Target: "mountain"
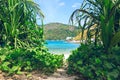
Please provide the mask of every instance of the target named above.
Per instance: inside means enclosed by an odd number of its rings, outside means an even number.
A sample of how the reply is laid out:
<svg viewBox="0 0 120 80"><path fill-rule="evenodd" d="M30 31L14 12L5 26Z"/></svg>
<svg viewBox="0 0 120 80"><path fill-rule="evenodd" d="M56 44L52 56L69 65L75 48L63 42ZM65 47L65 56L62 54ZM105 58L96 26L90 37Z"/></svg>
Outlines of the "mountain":
<svg viewBox="0 0 120 80"><path fill-rule="evenodd" d="M51 23L44 25L44 36L46 40L64 40L68 37L74 37L79 34L79 29L77 27L65 24L59 23Z"/></svg>

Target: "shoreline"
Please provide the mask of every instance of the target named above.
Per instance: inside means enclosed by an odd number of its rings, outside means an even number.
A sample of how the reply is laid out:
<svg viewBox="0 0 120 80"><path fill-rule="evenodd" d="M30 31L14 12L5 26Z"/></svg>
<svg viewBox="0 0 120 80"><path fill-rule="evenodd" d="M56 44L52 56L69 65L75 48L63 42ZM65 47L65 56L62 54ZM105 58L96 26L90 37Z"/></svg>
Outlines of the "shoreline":
<svg viewBox="0 0 120 80"><path fill-rule="evenodd" d="M71 43L75 43L80 44L81 41L71 40L45 40L48 41L63 41Z"/></svg>
<svg viewBox="0 0 120 80"><path fill-rule="evenodd" d="M48 48L48 52L50 52L52 54L62 55L63 54L65 59L66 59L71 55L73 50L77 49L80 45L79 41L80 42L81 41L70 40L72 41L68 40L70 41L64 40L46 40L48 44L45 46Z"/></svg>
<svg viewBox="0 0 120 80"><path fill-rule="evenodd" d="M72 40L66 42L74 43L79 44L80 44L80 41Z"/></svg>

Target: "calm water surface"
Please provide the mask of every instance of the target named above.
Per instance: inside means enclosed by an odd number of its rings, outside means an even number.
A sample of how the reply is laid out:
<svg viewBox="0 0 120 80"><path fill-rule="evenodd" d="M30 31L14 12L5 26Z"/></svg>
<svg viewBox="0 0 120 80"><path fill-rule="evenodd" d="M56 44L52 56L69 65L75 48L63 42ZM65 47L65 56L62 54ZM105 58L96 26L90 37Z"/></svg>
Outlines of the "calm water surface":
<svg viewBox="0 0 120 80"><path fill-rule="evenodd" d="M79 47L79 44L67 42L68 41L58 41L50 40L46 40L47 44L46 43L47 48L48 46L49 52L56 54L67 54L71 53L71 51Z"/></svg>

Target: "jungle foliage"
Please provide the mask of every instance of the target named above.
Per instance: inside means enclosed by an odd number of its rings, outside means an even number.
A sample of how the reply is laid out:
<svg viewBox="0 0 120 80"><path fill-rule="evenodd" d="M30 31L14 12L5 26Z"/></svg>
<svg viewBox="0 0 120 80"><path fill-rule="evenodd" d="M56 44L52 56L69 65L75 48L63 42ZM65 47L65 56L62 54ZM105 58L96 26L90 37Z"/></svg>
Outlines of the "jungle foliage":
<svg viewBox="0 0 120 80"><path fill-rule="evenodd" d="M44 16L38 5L32 0L0 0L0 70L1 70L10 74L18 73L22 71L28 71L37 70L41 70L41 72L49 73L53 72L58 68L62 66L63 60L63 55L54 55L49 53L47 49L44 45L43 32L43 20ZM39 16L42 25L39 27L36 22L36 17L37 17Z"/></svg>
<svg viewBox="0 0 120 80"><path fill-rule="evenodd" d="M0 48L0 69L5 72L9 74L9 75L14 74L23 74L21 73L25 71L29 71L29 72L34 70L38 70L42 72L40 73L48 74L53 73L53 72L57 70L55 69L62 67L63 63L63 57L65 56L61 55L55 55L48 52L47 53L47 49L46 51L42 51L34 49L23 49L25 48L11 49L13 50L6 48Z"/></svg>
<svg viewBox="0 0 120 80"><path fill-rule="evenodd" d="M14 48L26 47L24 48L36 46L38 44L42 45L42 35L43 37L42 32L42 28L37 26L36 21L36 16L39 15L40 15L41 19L44 17L41 11L36 3L35 3L31 0L0 0L0 29L1 27L0 32L0 46L2 47L6 46L10 46Z"/></svg>
<svg viewBox="0 0 120 80"><path fill-rule="evenodd" d="M79 76L80 78L84 78L86 80L119 80L120 74L120 47L118 47L112 48L112 52L114 53L108 55L108 53L105 53L104 50L103 46L94 46L94 44L81 44L81 45L78 49L74 50L68 59L68 69L67 73L69 74L73 74Z"/></svg>
<svg viewBox="0 0 120 80"><path fill-rule="evenodd" d="M84 78L88 80L118 80L120 76L120 63L119 65L120 59L119 60L120 54L120 15L120 0L84 0L84 1L80 9L75 10L71 16L70 20L72 23L73 25L76 21L81 30L82 30L82 36L81 34L82 38L84 34L83 34L87 29L87 36L86 40L83 40L84 44L83 42L80 47L76 50L73 51L73 52L68 59L68 71L70 74L83 75ZM84 24L81 24L81 21L84 21ZM95 25L98 25L94 27L91 27Z"/></svg>
<svg viewBox="0 0 120 80"><path fill-rule="evenodd" d="M71 16L70 20L72 24L76 22L77 22L82 31L83 34L86 29L87 31L87 36L86 43L87 43L91 42L91 38L94 38L94 44L96 45L100 43L101 41L106 51L112 47L116 45L120 42L119 36L118 36L120 32L119 29L120 31L120 16L119 18L120 12L120 1L118 0L103 0L105 1L97 0L84 0L84 1L80 9L75 10ZM91 27L95 25L96 25L98 26L95 27ZM84 24L81 24L81 22L84 22ZM84 34L80 35L83 36L83 35Z"/></svg>

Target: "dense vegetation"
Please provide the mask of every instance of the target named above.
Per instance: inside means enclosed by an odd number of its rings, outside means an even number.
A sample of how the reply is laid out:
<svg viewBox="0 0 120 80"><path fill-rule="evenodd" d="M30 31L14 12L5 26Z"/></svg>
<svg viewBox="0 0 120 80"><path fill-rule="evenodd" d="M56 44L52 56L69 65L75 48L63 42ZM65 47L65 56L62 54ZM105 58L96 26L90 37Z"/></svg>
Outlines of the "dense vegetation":
<svg viewBox="0 0 120 80"><path fill-rule="evenodd" d="M87 80L118 80L120 77L120 15L120 0L84 0L84 1L80 9L75 10L71 16L70 20L72 23L77 22L79 26L80 31L82 31L81 36L82 39L83 37L83 43L81 43L81 45L78 49L74 50L68 59L68 71L66 71L70 74L82 75L83 78ZM46 50L48 49L44 46L43 31L43 20L44 16L41 11L38 5L31 0L0 0L0 70L1 70L9 74L13 74L17 73L19 74L23 71L27 71L40 70L41 72L48 73L54 72L55 70L63 65L63 55L57 55L51 54ZM76 27L69 27L66 25L62 25L57 23L55 27L53 24L47 25L45 25L49 27L45 27L45 36L47 33L46 39L65 39L65 38L70 36L71 37L75 36L79 31ZM38 26L36 22L36 18L38 15L41 20L41 26ZM84 36L84 32L87 33L85 39ZM91 27L95 25L97 26L93 27ZM84 20L84 24L82 23ZM52 35L55 34L54 36Z"/></svg>
<svg viewBox="0 0 120 80"><path fill-rule="evenodd" d="M84 31L86 34L86 30L87 32L86 39L83 39L83 42L79 48L72 53L68 59L68 72L71 74L83 75L84 78L88 80L118 80L120 77L120 44L120 15L120 0L84 0L84 1L80 9L75 10L71 16L71 17L70 21L73 23L77 21L78 24L82 31L81 37L84 37ZM81 21L84 21L84 23L82 26ZM95 27L91 27L94 25L96 25Z"/></svg>
<svg viewBox="0 0 120 80"><path fill-rule="evenodd" d="M10 74L18 73L22 71L27 71L38 70L38 69L46 73L50 72L54 72L57 68L61 67L63 62L63 55L55 55L48 53L48 52L44 45L43 32L43 25L42 21L44 17L38 5L31 0L0 0L0 70L4 71ZM37 17L38 15L41 20L42 27L41 25L39 28L36 22L36 15Z"/></svg>
<svg viewBox="0 0 120 80"><path fill-rule="evenodd" d="M68 73L70 74L74 74L84 78L86 80L119 80L120 74L120 48L118 47L112 49L112 54L107 55L109 54L105 52L104 51L103 46L95 46L92 44L82 44L78 49L74 50L68 59L68 65L69 63L68 69ZM81 75L83 76L80 76Z"/></svg>
<svg viewBox="0 0 120 80"><path fill-rule="evenodd" d="M34 50L36 49L32 50L34 49L22 49L24 48L12 49L12 50L7 48L3 48L1 49L0 47L0 69L3 71L8 73L9 74L15 74L13 73L21 74L23 70L24 71L28 71L39 70L42 72L40 73L50 74L48 73L53 73L56 69L61 67L63 64L63 55L54 55L50 53L48 53L46 49L46 51Z"/></svg>
<svg viewBox="0 0 120 80"><path fill-rule="evenodd" d="M74 37L79 33L79 29L76 27L74 27L72 26L59 23L49 23L51 24L46 24L44 28L44 33L45 39L50 40L65 40L67 36L68 37Z"/></svg>

